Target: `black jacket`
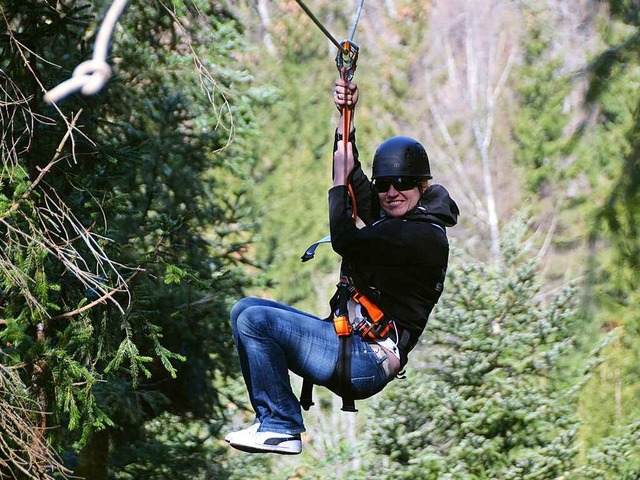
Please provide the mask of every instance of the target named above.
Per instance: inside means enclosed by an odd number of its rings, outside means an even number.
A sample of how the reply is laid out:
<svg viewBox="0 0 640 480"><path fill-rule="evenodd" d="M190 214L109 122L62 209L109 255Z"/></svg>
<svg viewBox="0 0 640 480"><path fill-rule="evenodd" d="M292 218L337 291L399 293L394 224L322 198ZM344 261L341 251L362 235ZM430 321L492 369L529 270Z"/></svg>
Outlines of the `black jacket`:
<svg viewBox="0 0 640 480"><path fill-rule="evenodd" d="M449 249L445 228L456 225L459 212L456 204L443 186L435 184L430 186L423 195L416 208L400 218L389 218L380 213L377 201L378 196L369 180L364 173L357 158L357 149L353 148L356 162L352 178L352 185L356 198L358 214L365 224L363 228L357 228L352 219L352 208L347 187L343 186L334 187L329 190L329 209L331 240L334 251L342 256L342 273L351 277L359 291L367 296L391 319L410 332L413 346L425 328L429 315L442 292L448 263ZM350 139L355 145L355 134ZM336 135L337 148L341 148Z"/></svg>

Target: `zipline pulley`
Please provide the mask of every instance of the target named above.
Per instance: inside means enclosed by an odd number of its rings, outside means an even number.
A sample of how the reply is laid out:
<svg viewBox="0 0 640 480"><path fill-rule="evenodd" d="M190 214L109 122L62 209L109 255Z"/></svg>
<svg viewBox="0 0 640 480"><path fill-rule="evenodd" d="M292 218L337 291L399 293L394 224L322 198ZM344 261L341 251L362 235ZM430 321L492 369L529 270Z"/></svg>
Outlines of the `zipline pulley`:
<svg viewBox="0 0 640 480"><path fill-rule="evenodd" d="M341 75L344 80L350 81L352 80L357 67L357 63L359 48L358 46L350 40L344 40L341 44L341 49L338 50L336 57L336 66Z"/></svg>

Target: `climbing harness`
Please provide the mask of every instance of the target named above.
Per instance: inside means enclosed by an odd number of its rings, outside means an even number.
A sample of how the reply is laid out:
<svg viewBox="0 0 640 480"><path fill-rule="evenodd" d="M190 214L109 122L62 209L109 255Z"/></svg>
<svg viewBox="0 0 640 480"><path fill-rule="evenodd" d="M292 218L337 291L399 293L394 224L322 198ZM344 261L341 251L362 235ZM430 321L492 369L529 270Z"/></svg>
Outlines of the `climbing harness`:
<svg viewBox="0 0 640 480"><path fill-rule="evenodd" d="M334 374L340 386L340 392L343 399L343 410L355 412L356 410L353 397L351 393L351 357L352 335L353 328L349 319L348 304L349 299L348 282L347 278L341 278L340 282L337 287L337 295L335 307L333 313L333 320L334 328L339 340L339 350L338 359Z"/></svg>
<svg viewBox="0 0 640 480"><path fill-rule="evenodd" d="M384 353L389 353L395 356L395 362L401 363L399 347L409 345L410 336L408 332L402 330L392 321L386 317L373 301L359 291L350 277L343 275L336 287L336 292L330 302L332 309L331 320L339 340L339 349L338 358L332 379L332 383L336 391L343 399L342 411L357 412L351 388L351 355L352 339L355 334L368 343L384 347ZM307 411L313 403L312 398L313 382L305 378L303 382L300 404ZM392 375L391 370L386 370L388 375Z"/></svg>
<svg viewBox="0 0 640 480"><path fill-rule="evenodd" d="M388 334L391 327L390 322L384 317L384 313L371 301L367 297L363 295L356 289L355 285L351 285L349 289L351 293L351 298L358 306L366 310L367 315L356 317L359 321L354 327L355 331L364 339L378 340L385 338Z"/></svg>
<svg viewBox="0 0 640 480"><path fill-rule="evenodd" d="M337 290L332 303L333 309L333 325L339 340L339 351L337 364L334 373L334 377L338 384L338 390L343 400L342 410L356 412L354 400L351 388L351 350L353 334L356 334L367 341L384 340L384 336L389 335L390 323L379 308L366 297L359 292L350 278L346 276L342 276L337 286ZM352 309L357 310L359 314L351 313ZM378 335L379 331L383 335Z"/></svg>

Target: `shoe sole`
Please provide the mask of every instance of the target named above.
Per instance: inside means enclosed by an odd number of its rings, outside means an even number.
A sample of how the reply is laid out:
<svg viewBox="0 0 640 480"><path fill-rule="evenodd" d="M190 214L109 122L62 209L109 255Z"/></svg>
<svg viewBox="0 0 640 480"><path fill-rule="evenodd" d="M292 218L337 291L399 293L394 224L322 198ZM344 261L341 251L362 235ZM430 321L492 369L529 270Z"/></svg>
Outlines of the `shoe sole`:
<svg viewBox="0 0 640 480"><path fill-rule="evenodd" d="M229 444L236 449L249 453L274 453L286 455L296 455L301 453L302 449L297 449L293 450L289 448L285 447L271 446L267 446L259 444L251 445L236 443L230 440Z"/></svg>

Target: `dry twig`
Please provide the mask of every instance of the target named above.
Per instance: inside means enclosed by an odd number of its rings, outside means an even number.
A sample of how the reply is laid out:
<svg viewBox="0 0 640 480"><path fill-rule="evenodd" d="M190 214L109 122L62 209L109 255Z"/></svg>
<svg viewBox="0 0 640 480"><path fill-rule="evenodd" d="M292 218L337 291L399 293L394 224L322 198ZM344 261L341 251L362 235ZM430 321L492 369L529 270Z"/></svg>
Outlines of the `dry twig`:
<svg viewBox="0 0 640 480"><path fill-rule="evenodd" d="M66 479L71 472L64 467L40 434L34 419L41 415L37 407L32 400L28 398L27 390L16 371L5 367L0 361L0 478L44 480L53 480L55 473L60 478Z"/></svg>

